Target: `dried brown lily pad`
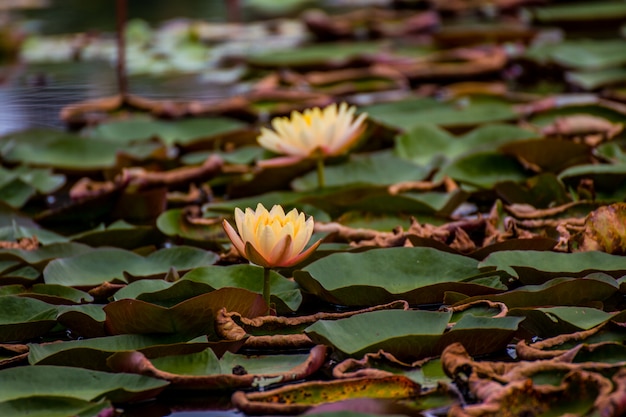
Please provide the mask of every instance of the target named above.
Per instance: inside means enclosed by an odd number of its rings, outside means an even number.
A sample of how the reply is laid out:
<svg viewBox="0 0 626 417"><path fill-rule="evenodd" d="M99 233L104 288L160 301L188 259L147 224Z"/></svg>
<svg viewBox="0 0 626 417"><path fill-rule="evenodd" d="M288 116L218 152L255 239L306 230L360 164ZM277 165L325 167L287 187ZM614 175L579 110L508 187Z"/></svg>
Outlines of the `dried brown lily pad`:
<svg viewBox="0 0 626 417"><path fill-rule="evenodd" d="M465 79L488 74L492 74L503 69L508 61L507 53L503 48L495 46L483 47L461 48L439 51L427 56L407 61L403 60L393 64L395 68L412 80L417 80Z"/></svg>
<svg viewBox="0 0 626 417"><path fill-rule="evenodd" d="M359 378L328 381L314 381L286 386L264 392L246 393L242 391L235 392L231 398L233 405L246 414L251 415L291 415L303 413L314 406L322 403L335 402L355 398L377 398L402 399L413 398L420 395L421 391L420 385L403 376L390 376L381 378Z"/></svg>
<svg viewBox="0 0 626 417"><path fill-rule="evenodd" d="M575 251L601 251L613 254L623 255L626 254L626 203L615 203L607 206L602 206L588 214L585 220L583 232L576 238L578 245Z"/></svg>
<svg viewBox="0 0 626 417"><path fill-rule="evenodd" d="M573 363L562 361L558 358L543 360L513 362L499 362L477 361L471 358L461 344L456 343L447 347L442 354L442 363L444 370L476 403L471 405L459 406L453 405L448 415L461 417L476 416L500 416L502 410L512 413L507 415L536 415L558 408L564 413L570 412L576 415L587 415L591 413L608 416L618 416L623 414L626 397L623 390L624 373L622 364L599 363L595 362ZM544 380L547 375L551 376L549 380Z"/></svg>
<svg viewBox="0 0 626 417"><path fill-rule="evenodd" d="M222 390L252 387L256 380L265 379L285 383L305 378L319 369L325 363L327 347L322 345L316 345L311 350L305 362L285 372L266 374L245 374L241 375L235 374L199 375L181 375L159 370L152 363L143 353L135 351L131 352L118 352L107 359L107 364L116 372L134 373L168 381L171 387L176 389L199 390Z"/></svg>
<svg viewBox="0 0 626 417"><path fill-rule="evenodd" d="M365 35L371 38L381 38L405 37L429 32L440 24L439 15L433 11L428 11L407 13L407 11L399 12L377 8L363 8L346 13L337 15L330 15L322 10L316 9L303 13L302 18L308 29L320 40L335 40L357 38L361 38Z"/></svg>
<svg viewBox="0 0 626 417"><path fill-rule="evenodd" d="M215 326L218 335L227 340L239 340L248 335L244 347L249 348L290 348L288 349L307 347L314 345L310 338L301 331L318 320L336 320L367 312L390 309L399 309L408 310L410 305L405 301L396 301L391 303L351 312L339 313L328 313L322 312L306 316L293 317L271 316L263 316L249 319L236 312L228 312L222 308L216 318Z"/></svg>
<svg viewBox="0 0 626 417"><path fill-rule="evenodd" d="M378 352L365 354L362 359L349 358L344 360L335 366L332 371L333 377L340 379L345 378L358 378L363 377L376 378L390 376L395 374L383 369L379 369L383 363L385 368L392 367L404 370L408 370L420 368L426 363L432 360L432 358L426 358L410 363L406 363L396 358L394 355L383 350L379 350Z"/></svg>
<svg viewBox="0 0 626 417"><path fill-rule="evenodd" d="M609 321L590 329L567 334L563 334L536 342L531 344L524 340L519 341L516 346L516 351L519 358L525 360L532 360L551 359L558 358L563 361L569 361L575 356L577 352L585 346L591 349L601 346L604 342L594 342L591 340L602 340L602 334L613 332L618 334L624 331L624 326L613 321Z"/></svg>

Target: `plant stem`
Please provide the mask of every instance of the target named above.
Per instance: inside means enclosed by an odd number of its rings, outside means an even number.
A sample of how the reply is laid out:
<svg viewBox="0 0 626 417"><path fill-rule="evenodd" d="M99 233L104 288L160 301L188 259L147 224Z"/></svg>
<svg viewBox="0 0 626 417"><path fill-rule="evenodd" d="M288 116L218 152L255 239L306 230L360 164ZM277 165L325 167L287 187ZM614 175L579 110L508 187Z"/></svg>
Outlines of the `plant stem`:
<svg viewBox="0 0 626 417"><path fill-rule="evenodd" d="M317 167L318 187L319 189L323 189L325 185L324 168L324 160L322 157L318 157L320 158L317 158Z"/></svg>
<svg viewBox="0 0 626 417"><path fill-rule="evenodd" d="M264 266L263 273L263 297L267 305L267 315L269 316L271 312L270 301L270 276L271 268L265 267Z"/></svg>
<svg viewBox="0 0 626 417"><path fill-rule="evenodd" d="M126 71L126 57L125 34L127 15L127 0L116 0L116 29L117 51L117 63L116 67L118 86L118 92L124 101L126 99L128 92L128 83Z"/></svg>

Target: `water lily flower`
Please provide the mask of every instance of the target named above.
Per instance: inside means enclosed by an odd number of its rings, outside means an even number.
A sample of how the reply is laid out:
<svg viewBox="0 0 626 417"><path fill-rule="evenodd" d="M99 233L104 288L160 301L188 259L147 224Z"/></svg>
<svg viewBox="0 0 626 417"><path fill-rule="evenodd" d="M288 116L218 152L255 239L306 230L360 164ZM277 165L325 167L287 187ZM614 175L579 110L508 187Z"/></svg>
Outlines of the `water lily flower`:
<svg viewBox="0 0 626 417"><path fill-rule="evenodd" d="M257 139L258 143L265 148L279 154L288 155L259 162L259 166L277 166L295 163L308 158L312 158L318 160L318 176L321 188L323 184L323 160L328 157L344 154L356 143L365 128L366 112L355 118L356 107L342 103L338 106L334 103L322 109L318 107L307 109L302 113L293 110L290 118L284 117L274 118L271 123L273 130L266 128L261 128L261 134Z"/></svg>
<svg viewBox="0 0 626 417"><path fill-rule="evenodd" d="M269 315L270 297L270 270L274 267L289 267L299 263L313 253L322 241L320 240L304 250L313 233L314 223L312 216L305 220L305 215L294 209L286 214L280 205L274 205L269 212L260 202L256 209L246 208L245 212L238 208L235 209L235 220L237 231L225 219L223 223L224 230L239 253L251 262L264 268L263 281L263 297L268 307Z"/></svg>
<svg viewBox="0 0 626 417"><path fill-rule="evenodd" d="M300 262L309 256L319 245L321 241L317 242L304 251L304 249L313 234L314 222L312 216L305 220L305 214L294 209L286 214L280 205L274 205L269 212L260 202L255 209L247 208L245 212L238 208L235 209L235 219L237 231L224 219L223 225L226 233L237 250L241 255L253 263L267 268L278 267L290 267Z"/></svg>

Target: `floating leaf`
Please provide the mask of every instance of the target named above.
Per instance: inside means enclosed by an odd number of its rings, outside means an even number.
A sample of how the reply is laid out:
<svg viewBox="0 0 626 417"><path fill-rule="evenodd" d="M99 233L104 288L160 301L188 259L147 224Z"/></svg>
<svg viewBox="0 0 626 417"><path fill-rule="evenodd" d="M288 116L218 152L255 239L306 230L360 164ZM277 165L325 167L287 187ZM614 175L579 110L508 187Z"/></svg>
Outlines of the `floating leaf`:
<svg viewBox="0 0 626 417"><path fill-rule="evenodd" d="M57 311L56 307L47 303L35 299L10 295L0 296L0 342L13 342L32 339L36 337L41 336L53 328L56 323L56 317Z"/></svg>
<svg viewBox="0 0 626 417"><path fill-rule="evenodd" d="M532 138L536 136L533 132L510 125L494 124L483 125L462 136L457 137L431 123L417 123L409 131L396 137L395 149L398 155L420 164L428 164L437 156L447 159L453 159L469 152L473 153L493 148L508 142Z"/></svg>
<svg viewBox="0 0 626 417"><path fill-rule="evenodd" d="M530 334L545 338L567 333L573 333L582 330L587 330L610 320L616 314L602 311L602 310L587 307L567 306L560 306L556 307L534 308L513 308L507 313L512 316L526 317L521 327L527 330Z"/></svg>
<svg viewBox="0 0 626 417"><path fill-rule="evenodd" d="M115 248L102 248L86 253L66 258L61 257L49 263L44 272L45 283L75 286L96 286L106 281L127 282L126 274L135 277L159 275L163 275L173 268L178 271L183 271L202 266L213 264L217 259L217 254L192 247L179 246L160 250L143 257L133 252Z"/></svg>
<svg viewBox="0 0 626 417"><path fill-rule="evenodd" d="M31 417L35 416L58 417L76 416L85 417L97 417L102 415L106 412L113 412L113 406L107 401L92 402L80 399L49 396L34 396L30 397L0 402L0 415L16 417Z"/></svg>
<svg viewBox="0 0 626 417"><path fill-rule="evenodd" d="M456 128L474 126L480 123L505 121L513 119L517 116L509 103L494 99L483 99L475 97L461 99L455 102L443 102L428 98L419 98L361 107L362 111L367 112L370 118L384 125L403 130L409 130L418 124L430 123L449 128Z"/></svg>
<svg viewBox="0 0 626 417"><path fill-rule="evenodd" d="M1 143L3 157L7 161L74 171L92 171L112 167L115 163L115 158L118 147L116 142L106 140L86 139L74 134L61 132L54 130L32 130L4 136Z"/></svg>
<svg viewBox="0 0 626 417"><path fill-rule="evenodd" d="M306 328L305 332L314 342L331 345L346 355L354 357L360 357L367 353L375 352L381 349L392 354L399 359L410 361L420 359L438 354L437 345L451 317L451 312L438 312L407 310L384 310L360 314L342 320L321 320Z"/></svg>
<svg viewBox="0 0 626 417"><path fill-rule="evenodd" d="M116 374L70 367L42 365L38 366L19 367L0 370L0 402L26 398L46 396L55 397L64 397L89 401L104 397L115 402L126 402L154 398L168 383L164 381L138 375L120 373Z"/></svg>
<svg viewBox="0 0 626 417"><path fill-rule="evenodd" d="M558 253L552 252L527 250L529 251L504 251L492 253L479 264L480 271L502 271L520 280L523 284L533 284L542 283L554 277L584 277L593 272L602 272L617 277L626 274L626 259L620 256L608 254L601 252Z"/></svg>
<svg viewBox="0 0 626 417"><path fill-rule="evenodd" d="M149 360L142 354L138 352L120 352L111 356L107 362L116 372L126 372L137 373L170 381L173 388L199 390L220 390L238 388L264 388L268 385L275 383L284 383L305 378L319 369L324 362L326 355L326 346L315 346L309 354L301 354L258 356L252 357L232 354L227 352L220 360L210 348L200 352L181 355L170 355Z"/></svg>
<svg viewBox="0 0 626 417"><path fill-rule="evenodd" d="M91 131L91 136L100 139L125 143L141 140L147 140L158 137L166 146L185 145L239 129L244 128L244 124L236 120L219 117L212 118L199 118L170 121L153 120L140 118L109 122L100 124Z"/></svg>
<svg viewBox="0 0 626 417"><path fill-rule="evenodd" d="M235 288L223 288L218 290L191 298L170 308L163 307L142 301L131 299L123 299L109 303L104 309L107 315L106 326L114 334L179 334L192 337L204 334L214 337L214 325L213 321L220 309L224 308L228 311L236 311L247 317L253 317L258 316L265 312L267 308L264 304L262 296L243 289Z"/></svg>
<svg viewBox="0 0 626 417"><path fill-rule="evenodd" d="M152 226L138 226L132 225L122 220L119 220L112 223L107 227L102 224L97 228L72 236L72 241L82 243L94 247L106 246L117 247L125 249L132 249L150 244L157 244L160 239Z"/></svg>
<svg viewBox="0 0 626 417"><path fill-rule="evenodd" d="M477 297L473 297L463 300L463 303L481 300L488 300L505 303L509 308L536 306L552 306L556 305L567 306L583 305L604 300L615 294L619 289L615 279L603 273L597 273L577 278L554 278L541 285L528 285L520 287L502 294L488 295Z"/></svg>
<svg viewBox="0 0 626 417"><path fill-rule="evenodd" d="M263 285L262 281L260 268L250 265L234 265L226 267L212 266L193 269L183 276L181 283L186 280L198 283L205 283L213 289L228 287L243 288L261 294ZM302 301L302 297L299 285L277 273L272 271L270 275L270 284L272 301L277 303L277 307L278 311L295 311L300 305Z"/></svg>
<svg viewBox="0 0 626 417"><path fill-rule="evenodd" d="M291 385L264 392L246 393L239 391L233 395L232 400L235 406L240 410L249 415L286 414L301 414L313 405L330 402L335 402L351 398L391 398L395 399L412 398L420 394L420 386L409 379L401 376L392 376L381 378L360 378L329 381L314 381Z"/></svg>
<svg viewBox="0 0 626 417"><path fill-rule="evenodd" d="M437 174L436 178L442 178L447 176L457 181L481 188L490 188L501 182L508 181L518 182L526 179L527 175L522 166L513 158L498 153L488 152L480 152L461 157L445 165Z"/></svg>
<svg viewBox="0 0 626 417"><path fill-rule="evenodd" d="M494 288L472 283L472 279L480 274L477 268L479 262L470 258L441 251L426 247L396 248L374 249L361 253L338 253L327 256L306 266L303 270L294 272L294 278L304 289L327 300L341 305L358 306L381 304L395 300L406 300L413 304L441 303L445 291L456 291L468 294L473 293L487 294L497 292Z"/></svg>

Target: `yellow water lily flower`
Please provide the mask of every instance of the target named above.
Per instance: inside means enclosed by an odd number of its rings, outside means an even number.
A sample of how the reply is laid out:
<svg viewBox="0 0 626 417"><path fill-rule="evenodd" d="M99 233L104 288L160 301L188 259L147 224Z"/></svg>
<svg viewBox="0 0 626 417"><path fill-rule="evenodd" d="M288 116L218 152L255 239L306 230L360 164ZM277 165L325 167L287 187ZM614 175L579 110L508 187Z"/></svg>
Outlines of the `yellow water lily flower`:
<svg viewBox="0 0 626 417"><path fill-rule="evenodd" d="M309 256L320 244L321 240L304 250L312 235L314 226L314 222L312 216L305 220L305 214L293 209L286 214L280 205L274 205L269 212L260 202L254 210L246 208L245 212L238 208L235 209L235 220L237 231L224 219L223 226L226 233L239 253L251 262L264 268L283 267L289 267L297 264Z"/></svg>
<svg viewBox="0 0 626 417"><path fill-rule="evenodd" d="M264 161L260 164L268 165L295 162L307 158L322 158L340 155L346 152L355 144L365 127L364 121L368 115L364 113L355 118L356 107L341 103L339 106L332 104L322 109L318 107L307 109L302 113L293 110L290 118L284 117L274 118L271 123L273 130L266 128L261 128L261 134L257 139L258 143L265 148L279 154L287 155L287 157Z"/></svg>

